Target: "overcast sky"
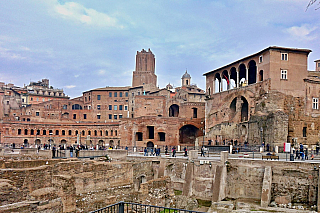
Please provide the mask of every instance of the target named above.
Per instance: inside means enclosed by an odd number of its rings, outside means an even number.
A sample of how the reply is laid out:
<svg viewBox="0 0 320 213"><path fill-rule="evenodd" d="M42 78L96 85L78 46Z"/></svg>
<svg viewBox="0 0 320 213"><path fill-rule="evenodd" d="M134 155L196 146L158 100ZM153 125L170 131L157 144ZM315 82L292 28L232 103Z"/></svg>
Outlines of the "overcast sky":
<svg viewBox="0 0 320 213"><path fill-rule="evenodd" d="M155 1L143 0L126 1L116 0L81 0L77 1L51 0L0 0L0 81L20 86L46 78L50 78L50 85L56 88L63 88L66 94L72 97L80 96L85 91L95 88L110 86L129 86L132 82L132 72L135 68L135 52L150 48L156 57L156 73L158 77L158 84L161 88L170 83L176 86L181 86L181 77L187 69L192 78L191 82L197 84L200 88L205 89L205 79L202 74L209 71L261 50L269 46L279 46L299 48L307 48L313 51L309 56L309 70L315 70L313 61L320 58L320 9L316 10L319 2L305 10L310 0L179 0Z"/></svg>

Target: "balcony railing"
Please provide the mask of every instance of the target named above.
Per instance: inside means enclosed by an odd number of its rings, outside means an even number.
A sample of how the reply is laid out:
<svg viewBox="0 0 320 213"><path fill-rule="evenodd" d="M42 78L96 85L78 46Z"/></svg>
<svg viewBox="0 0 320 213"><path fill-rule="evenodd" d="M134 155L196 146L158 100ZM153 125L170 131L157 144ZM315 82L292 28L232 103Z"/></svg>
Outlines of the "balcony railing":
<svg viewBox="0 0 320 213"><path fill-rule="evenodd" d="M91 213L134 213L132 212L139 213L179 213L183 212L188 213L203 213L201 212L188 210L182 209L164 207L149 205L139 204L137 203L123 202L118 202L120 203L113 204L103 208L90 212Z"/></svg>

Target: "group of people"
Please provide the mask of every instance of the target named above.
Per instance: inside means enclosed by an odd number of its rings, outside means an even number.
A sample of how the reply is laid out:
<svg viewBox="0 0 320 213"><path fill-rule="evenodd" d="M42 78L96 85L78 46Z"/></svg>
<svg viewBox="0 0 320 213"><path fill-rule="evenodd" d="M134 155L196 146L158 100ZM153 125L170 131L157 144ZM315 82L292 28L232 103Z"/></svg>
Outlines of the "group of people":
<svg viewBox="0 0 320 213"><path fill-rule="evenodd" d="M150 150L150 156L160 156L160 152L161 152L160 148L155 148L151 147L149 150ZM146 146L144 149L144 156L148 156L148 152L149 152L147 148Z"/></svg>
<svg viewBox="0 0 320 213"><path fill-rule="evenodd" d="M303 144L300 143L300 144L298 149L294 149L293 147L293 154L295 154L295 159L300 159L301 157L301 160L308 160L309 158L309 153L308 148L304 148ZM310 159L313 160L314 158L314 156L311 152L311 156ZM316 154L319 150L317 152L317 148L316 150Z"/></svg>

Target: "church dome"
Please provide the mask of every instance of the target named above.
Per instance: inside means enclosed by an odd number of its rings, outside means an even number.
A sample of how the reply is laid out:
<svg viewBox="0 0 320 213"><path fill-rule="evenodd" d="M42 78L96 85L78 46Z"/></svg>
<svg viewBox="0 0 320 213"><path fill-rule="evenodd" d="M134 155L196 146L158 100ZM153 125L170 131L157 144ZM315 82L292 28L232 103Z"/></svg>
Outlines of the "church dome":
<svg viewBox="0 0 320 213"><path fill-rule="evenodd" d="M187 73L187 69L186 71L182 77L183 78L191 78L190 74Z"/></svg>

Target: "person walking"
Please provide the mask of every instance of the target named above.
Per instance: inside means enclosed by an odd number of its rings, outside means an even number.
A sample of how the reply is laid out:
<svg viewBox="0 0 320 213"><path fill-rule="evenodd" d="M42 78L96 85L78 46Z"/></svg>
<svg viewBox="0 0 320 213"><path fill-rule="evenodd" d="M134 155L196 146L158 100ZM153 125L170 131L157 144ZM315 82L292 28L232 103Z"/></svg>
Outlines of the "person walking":
<svg viewBox="0 0 320 213"><path fill-rule="evenodd" d="M174 146L172 149L172 157L176 157L176 148Z"/></svg>
<svg viewBox="0 0 320 213"><path fill-rule="evenodd" d="M148 151L146 147L144 149L144 156L148 156Z"/></svg>
<svg viewBox="0 0 320 213"><path fill-rule="evenodd" d="M56 147L54 145L52 148L52 158L55 158L56 151Z"/></svg>
<svg viewBox="0 0 320 213"><path fill-rule="evenodd" d="M168 146L166 144L165 151L165 155L169 154L168 153Z"/></svg>
<svg viewBox="0 0 320 213"><path fill-rule="evenodd" d="M184 149L184 156L187 157L188 156L187 152L187 148L185 146Z"/></svg>
<svg viewBox="0 0 320 213"><path fill-rule="evenodd" d="M201 151L201 157L205 157L204 150L204 146L202 146Z"/></svg>
<svg viewBox="0 0 320 213"><path fill-rule="evenodd" d="M70 146L70 157L73 158L73 146Z"/></svg>

